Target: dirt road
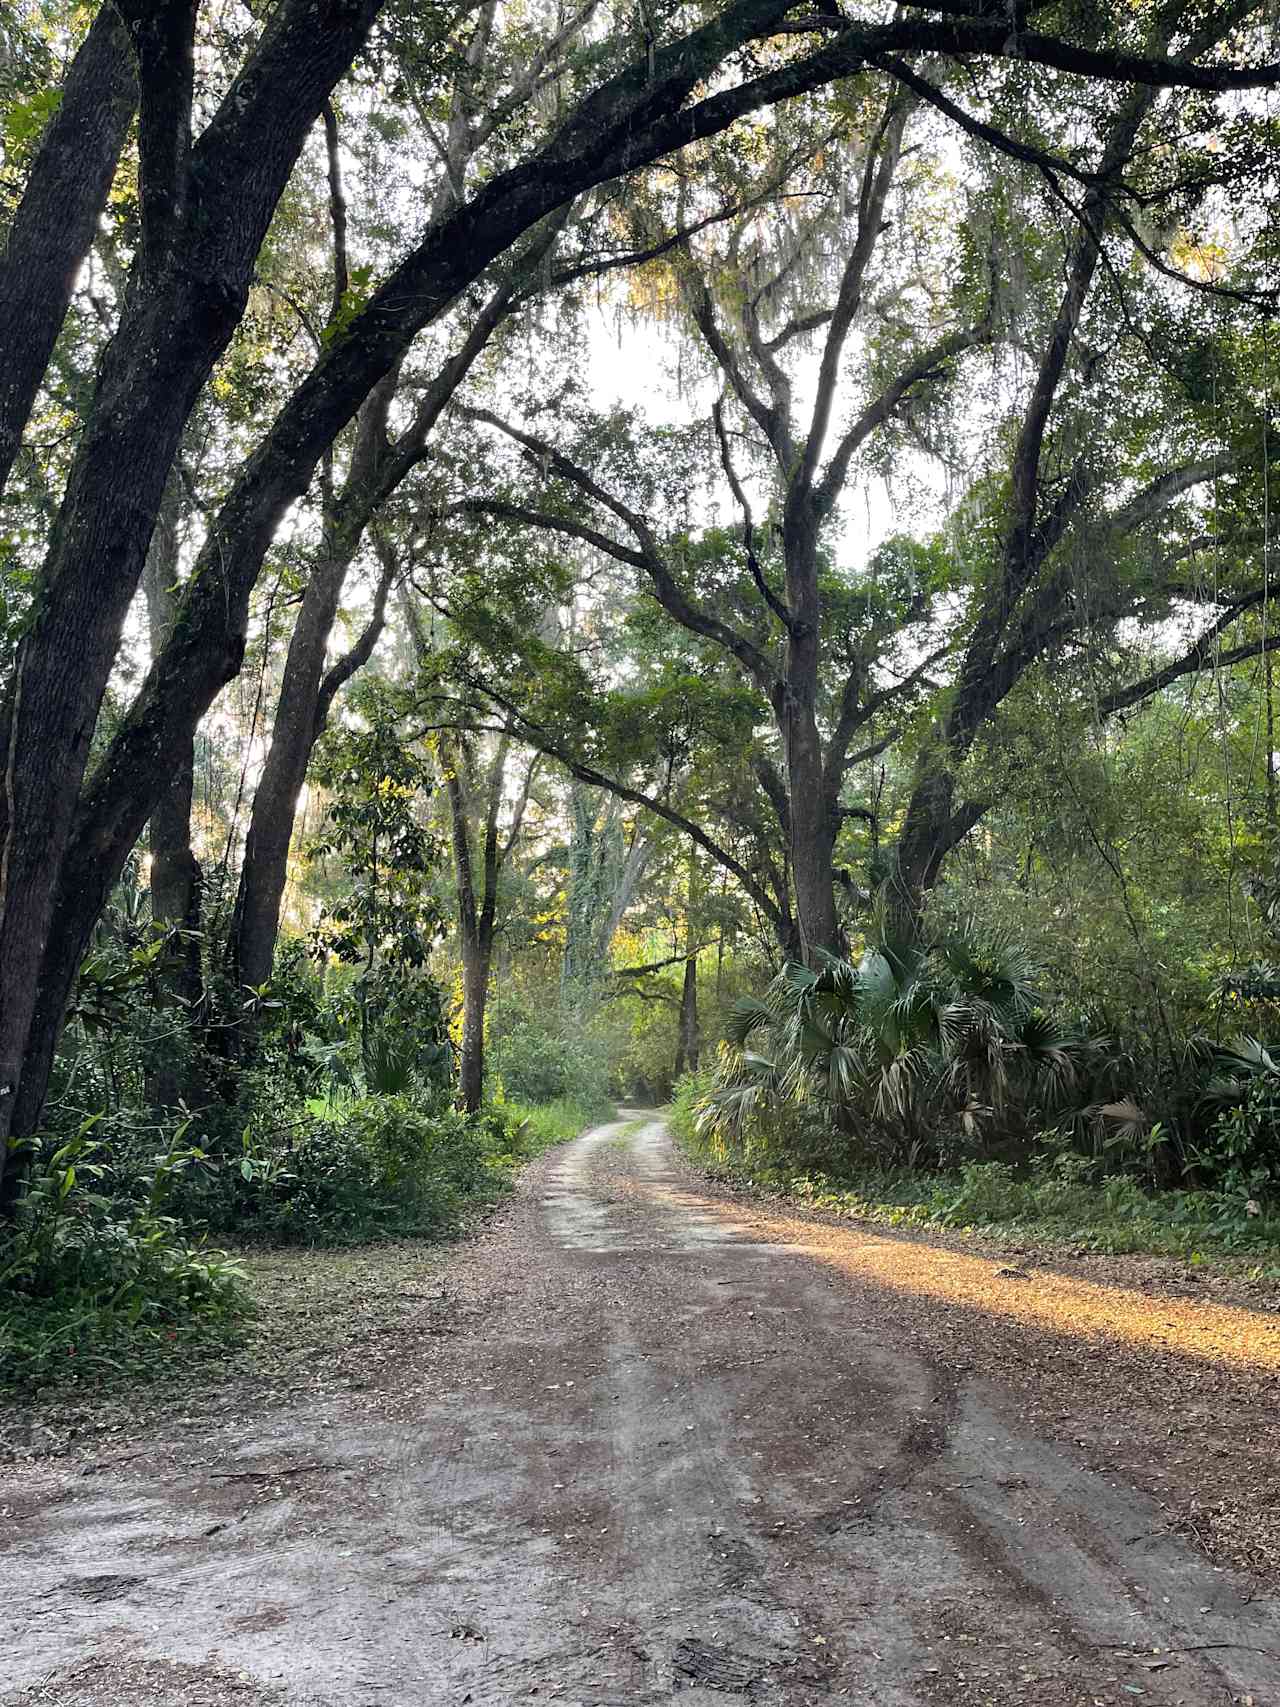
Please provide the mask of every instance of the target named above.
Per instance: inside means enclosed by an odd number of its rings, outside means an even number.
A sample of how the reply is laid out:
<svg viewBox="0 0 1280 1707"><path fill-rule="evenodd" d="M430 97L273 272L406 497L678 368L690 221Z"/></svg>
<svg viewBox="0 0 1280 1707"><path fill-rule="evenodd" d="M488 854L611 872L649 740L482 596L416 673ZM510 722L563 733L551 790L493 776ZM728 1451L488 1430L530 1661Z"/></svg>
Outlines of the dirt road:
<svg viewBox="0 0 1280 1707"><path fill-rule="evenodd" d="M6 1637L0 1688L3 1703L315 1703L386 1707L513 1703L802 1706L848 1700L878 1707L913 1704L1280 1703L1280 1607L1253 1582L1209 1563L1128 1480L1031 1426L1014 1390L923 1346L902 1308L942 1310L911 1277L912 1247L857 1229L819 1230L705 1193L673 1154L661 1123L617 1121L536 1163L502 1223L454 1256L482 1308L475 1329L441 1341L427 1368L384 1362L371 1388L169 1432L115 1460L11 1475L0 1498ZM1192 1360L1255 1356L1248 1312L1209 1312ZM1255 1357L1265 1372L1280 1346L1258 1315ZM1068 1349L1074 1306L1068 1293L1049 1332ZM1012 1296L1035 1282L1003 1270ZM1223 1416L1219 1429L1250 1427L1250 1418Z"/></svg>

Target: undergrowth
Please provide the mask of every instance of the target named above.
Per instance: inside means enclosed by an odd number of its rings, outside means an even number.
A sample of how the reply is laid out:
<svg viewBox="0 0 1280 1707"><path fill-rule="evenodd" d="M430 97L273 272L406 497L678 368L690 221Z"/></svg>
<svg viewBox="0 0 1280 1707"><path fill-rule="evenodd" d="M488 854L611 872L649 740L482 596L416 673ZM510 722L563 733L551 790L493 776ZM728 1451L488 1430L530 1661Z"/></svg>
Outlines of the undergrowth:
<svg viewBox="0 0 1280 1707"><path fill-rule="evenodd" d="M223 1251L212 1248L170 1211L170 1201L177 1183L199 1158L179 1133L170 1148L132 1176L129 1193L118 1193L106 1143L86 1123L77 1133L33 1162L12 1222L0 1236L0 1387L32 1388L58 1381L161 1366L180 1351L224 1341L252 1309L241 1268Z"/></svg>
<svg viewBox="0 0 1280 1707"><path fill-rule="evenodd" d="M1238 1259L1259 1277L1280 1278L1280 1218L1240 1191L1150 1190L1129 1175L1106 1175L1099 1160L1047 1145L1018 1168L1000 1161L969 1161L945 1171L833 1163L829 1146L823 1167L816 1152L801 1160L789 1159L767 1141L735 1143L696 1128L694 1115L705 1087L691 1078L680 1085L671 1113L672 1129L693 1160L712 1174L793 1198L807 1206L890 1227L974 1232L1005 1240L1056 1244L1091 1253L1165 1255L1195 1263L1226 1258Z"/></svg>
<svg viewBox="0 0 1280 1707"><path fill-rule="evenodd" d="M503 1105L513 1119L522 1126L521 1159L531 1159L545 1150L575 1137L587 1127L610 1118L614 1111L612 1102L568 1096L540 1105L533 1105L518 1101L509 1101Z"/></svg>
<svg viewBox="0 0 1280 1707"><path fill-rule="evenodd" d="M158 1372L188 1352L214 1351L234 1341L254 1303L245 1269L220 1245L342 1247L395 1239L441 1239L457 1232L469 1212L503 1197L523 1164L601 1117L601 1111L566 1098L540 1107L500 1101L469 1117L438 1101L432 1106L404 1095L334 1096L309 1102L304 1119L228 1135L202 1133L194 1119L182 1122L164 1152L147 1157L143 1141L119 1130L105 1135L92 1120L63 1142L49 1141L33 1154L13 1221L0 1232L0 1387L18 1391Z"/></svg>

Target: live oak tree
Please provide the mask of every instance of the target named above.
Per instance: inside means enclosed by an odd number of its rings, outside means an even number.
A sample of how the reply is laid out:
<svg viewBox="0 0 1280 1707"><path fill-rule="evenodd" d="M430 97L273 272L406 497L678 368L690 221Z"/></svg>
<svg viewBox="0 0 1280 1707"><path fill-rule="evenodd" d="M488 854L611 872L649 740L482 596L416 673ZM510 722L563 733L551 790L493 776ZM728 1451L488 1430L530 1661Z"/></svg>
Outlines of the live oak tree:
<svg viewBox="0 0 1280 1707"><path fill-rule="evenodd" d="M1138 704L1185 674L1255 656L1276 642L1265 623L1249 637L1239 631L1268 596L1267 543L1256 521L1274 452L1274 403L1263 372L1240 349L1267 347L1259 317L1275 314L1274 231L1249 210L1236 220L1225 251L1200 233L1226 219L1222 191L1238 194L1260 166L1250 147L1226 161L1219 143L1232 124L1221 112L1165 100L1145 87L1099 118L1093 151L1076 155L1069 185L1042 161L1029 162L1064 212L1060 268L1039 308L1023 315L1022 350L1031 357L1029 385L1007 437L1007 464L965 518L986 536L963 643L933 734L920 747L888 884L889 918L895 935L913 937L944 860L989 809L989 799L958 797L965 761L1027 672L1113 639L1126 617L1157 622L1190 605L1206 611L1190 644L1155 670L1091 686L1096 709L1103 716ZM1201 18L1196 8L1162 8L1153 24L1159 44L1185 30L1199 50L1229 37L1241 14L1229 8ZM943 108L983 142L990 132L942 96ZM1207 578L1194 567L1208 547L1217 553L1220 571ZM907 72L907 83L935 101L938 93ZM1267 121L1258 145L1275 146L1275 123ZM1207 315L1186 297L1217 297ZM1231 315L1233 339L1224 338L1223 314ZM1219 510L1224 479L1231 499Z"/></svg>
<svg viewBox="0 0 1280 1707"><path fill-rule="evenodd" d="M476 496L461 506L579 539L631 566L670 620L724 653L744 673L776 722L781 763L759 748L755 767L774 814L795 898L796 946L802 958L841 944L833 860L848 773L884 745L868 731L909 704L925 666L907 663L895 670L889 634L880 631L880 654L870 656L858 626L866 601L823 578L823 546L855 462L895 416L927 411L966 353L992 337L991 283L983 276L939 281L921 275L907 242L883 264L888 203L899 171L912 99L872 84L815 113L800 140L784 132L772 149L806 159L800 172L768 161L759 183L738 194L758 205L717 245L715 233L684 250L671 266L673 286L723 388L712 414L713 440L741 517L739 548L756 606L744 623L706 594L708 566L660 519L671 496L645 454L643 426L600 441L595 467L545 435L486 411L475 416L506 433L572 503ZM860 396L838 416L848 351L856 338L881 350ZM796 352L810 350L818 371L812 401L804 406ZM758 519L748 492L755 467L763 470L767 509ZM793 222L789 207L810 197L819 211ZM834 690L830 678L833 651L845 660ZM849 175L857 187L845 212L843 189ZM767 197L782 205L773 218L760 207ZM747 440L747 468L733 440Z"/></svg>
<svg viewBox="0 0 1280 1707"><path fill-rule="evenodd" d="M127 717L85 781L95 724L176 455L193 410L239 326L274 212L323 109L378 30L409 27L445 58L477 26L469 9L441 8L424 17L370 0L281 0L207 89L196 77L203 12L195 0L117 0L137 88L138 236L120 311L100 361L5 696L2 737L5 773L0 888L0 1127L30 1132L38 1122L52 1051L77 963L103 900L169 781L170 759L241 664L249 597L278 528L334 442L424 329L529 231L579 195L729 126L742 115L893 57L938 54L996 65L1009 54L1011 31L1004 6L906 6L893 17L797 14L784 0L735 0L707 15L676 8L643 31L586 29L568 65L545 78L547 119L531 135L504 131L503 95L473 121L495 119L490 157L448 209L436 211L364 300L353 300L311 369L245 461L210 520L170 636ZM1276 81L1242 35L1239 54L1154 53L1125 15L1100 46L1078 40L1071 18L1031 7L1013 20L1017 62L1110 84L1245 88ZM55 311L95 210L82 208L50 266L8 265L65 175L65 147L37 151L9 230L1 308L6 324L26 324L58 267ZM105 73L79 169L91 196L106 193L121 146L124 91L104 103ZM563 27L553 21L510 72L510 86L541 76ZM4 392L8 439L21 431L31 381L19 373Z"/></svg>
<svg viewBox="0 0 1280 1707"><path fill-rule="evenodd" d="M129 36L138 75L141 235L126 302L97 374L94 403L82 433L6 699L3 893L0 897L0 958L6 969L0 1012L0 1073L6 1134L17 1104L59 876L69 841L97 713L183 428L243 310L256 257L275 206L320 107L363 43L377 8L373 3L280 7L220 108L198 137L192 135L195 5L140 3L116 7ZM39 160L23 201L45 188ZM24 278L5 306L7 312L36 282ZM104 131L98 157L119 141ZM27 1085L38 1114L41 1085Z"/></svg>
<svg viewBox="0 0 1280 1707"><path fill-rule="evenodd" d="M813 292L797 305L784 289L803 268L804 237L744 250L739 228L713 268L684 256L673 265L689 314L726 381L726 389L769 451L776 484L763 520L754 515L722 406L712 413L726 480L742 512L742 550L764 618L786 637L781 668L765 635L726 618L709 597L706 570L657 518L670 509L660 479L637 470L646 429L634 428L624 452L600 439L556 440L489 412L479 415L523 447L543 497L478 496L462 506L582 540L630 565L669 618L734 659L770 707L782 737L782 763L756 755L789 857L803 955L840 942L833 849L849 807L842 798L853 736L930 673L938 687L935 736L916 741L915 778L889 863L889 928L911 937L946 856L984 815L987 801L954 798L958 771L1019 681L1045 660L1189 599L1210 607L1200 634L1181 657L1101 695L1104 712L1126 707L1221 655L1219 640L1266 599L1265 543L1256 533L1253 572L1188 594L1185 565L1201 490L1212 475L1259 475L1268 443L1262 387L1240 384L1233 443L1224 442L1221 421L1196 416L1196 363L1175 355L1170 289L1203 288L1194 235L1181 238L1182 267L1170 234L1215 217L1214 193L1255 176L1261 160L1252 146L1225 163L1214 140L1161 155L1157 139L1213 116L1139 87L1116 112L1090 112L1099 137L1092 155L1079 143L1064 179L1083 189L1078 207L1051 176L1049 209L1021 232L1010 215L1008 179L991 180L990 201L1006 198L1005 223L972 221L959 229L989 296L971 322L886 374L883 350L875 352L880 385L835 440L826 474L816 472L850 324L861 305L909 100L947 114L971 141L1046 175L1056 157L1043 147L1020 150L906 63L891 65L904 93L889 98L863 172L856 230L833 304ZM993 437L1010 451L1008 474L972 491L941 554L953 564L935 592L969 590L948 635L902 622L917 668L891 672L886 640L853 660L833 705L820 703L824 616L839 583L821 585L816 541L857 451L898 413L933 451L917 398L969 350L995 339L1016 358L1037 349L1030 381ZM1271 232L1240 228L1230 279L1207 288L1245 320L1276 303L1265 273ZM826 327L807 437L793 432L794 379L785 365L791 345ZM1189 8L1167 7L1154 24L1165 42L1183 24L1203 50L1239 25L1240 12L1201 21ZM1275 642L1263 629L1228 650L1236 662ZM1165 220L1167 260L1136 227ZM775 544L783 565L776 587L768 580L765 541ZM1132 573L1143 557L1163 561L1165 573ZM729 301L719 315L709 276ZM1067 283L1054 296L1057 255ZM1015 290L1017 270L1038 282ZM857 756L884 752L883 736ZM1153 173L1143 149L1164 163ZM911 325L929 323L918 305Z"/></svg>
<svg viewBox="0 0 1280 1707"><path fill-rule="evenodd" d="M564 218L546 221L477 297L443 323L440 334L456 346L442 353L439 336L395 366L370 394L350 434L345 477L338 486L332 450L321 459L317 545L308 571L283 671L268 754L255 793L226 954L232 984L259 986L271 972L297 804L311 754L343 685L370 660L385 625L388 596L397 577L397 554L384 525L373 527L404 482L429 455L433 433L453 394L502 327L550 282L540 269L563 232ZM483 5L449 83L433 100L445 116L436 142L442 165L432 196L433 220L458 207L468 175L483 158L500 110L508 122L534 102L584 20L582 14L556 34L513 86L506 54L494 50L496 3ZM332 266L331 288L325 312L312 317L290 296L319 353L352 309L353 281L371 270L354 246L337 116L331 104L324 113ZM329 645L348 578L372 531L379 568L370 617L350 649L326 666ZM415 107L424 114L430 96L411 62L400 67Z"/></svg>
<svg viewBox="0 0 1280 1707"><path fill-rule="evenodd" d="M480 534L467 499L444 549L447 559L472 566L447 576L448 604L457 637L449 662L458 716L478 716L495 703L523 739L564 767L577 782L571 804L580 883L571 892L566 976L571 985L589 985L603 961L604 894L626 894L628 867L648 838L636 840L625 864L619 829L625 812L647 814L694 842L730 877L755 915L766 953L799 954L787 844L780 820L780 749L768 703L717 645L671 625L661 607L638 595L630 569L605 554L589 569L571 553L567 563L526 549L533 530ZM668 547L698 579L703 603L740 626L759 621L756 589L741 562L740 537L714 528L695 538L676 531ZM881 639L920 602L915 586L907 586L905 606L888 578L843 598L828 577L824 649L835 673L861 646L875 656ZM573 603L577 619L549 633L537 622L537 611L559 596ZM684 467L676 437L662 433L652 447L656 464ZM488 483L495 494L503 484L496 469Z"/></svg>

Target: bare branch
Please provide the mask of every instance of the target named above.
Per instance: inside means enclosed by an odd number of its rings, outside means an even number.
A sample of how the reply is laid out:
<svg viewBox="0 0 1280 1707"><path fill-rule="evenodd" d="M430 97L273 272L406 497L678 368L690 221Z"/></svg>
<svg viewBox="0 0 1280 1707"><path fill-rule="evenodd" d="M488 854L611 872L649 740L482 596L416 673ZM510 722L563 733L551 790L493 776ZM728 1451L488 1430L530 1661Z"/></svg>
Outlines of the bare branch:
<svg viewBox="0 0 1280 1707"><path fill-rule="evenodd" d="M543 754L534 752L526 769L524 780L513 814L509 832L501 851L501 862L504 867L509 859L519 838L531 796L534 780Z"/></svg>
<svg viewBox="0 0 1280 1707"><path fill-rule="evenodd" d="M735 470L724 424L722 402L718 399L713 408L713 420L720 448L722 464L732 491L742 511L744 520L744 544L749 569L758 592L769 609L789 633L792 626L791 615L786 605L774 592L765 579L754 547L754 520L749 502Z"/></svg>
<svg viewBox="0 0 1280 1707"><path fill-rule="evenodd" d="M674 965L681 964L715 944L716 938L712 938L675 955L654 962L639 966L613 969L613 977L622 978L648 976Z"/></svg>
<svg viewBox="0 0 1280 1707"><path fill-rule="evenodd" d="M1167 509L1172 501L1195 487L1213 478L1215 474L1229 472L1238 467L1240 458L1229 454L1214 460L1203 460L1165 471L1112 516L1110 524L1115 531L1126 534L1132 532Z"/></svg>
<svg viewBox="0 0 1280 1707"><path fill-rule="evenodd" d="M342 178L337 117L332 100L325 100L322 111L325 134L331 222L333 238L333 293L331 319L340 314L349 285L349 273L347 239L348 213Z"/></svg>
<svg viewBox="0 0 1280 1707"><path fill-rule="evenodd" d="M693 601L677 583L646 520L550 443L486 410L466 409L459 412L494 427L525 447L536 464L549 469L625 523L638 543L637 558L663 608L684 628L716 643L744 665L761 691L771 698L778 690L777 677L766 656L750 639ZM601 547L620 557L623 549L608 541ZM483 506L486 500L469 500L476 509Z"/></svg>
<svg viewBox="0 0 1280 1707"><path fill-rule="evenodd" d="M714 360L721 369L742 406L763 434L780 466L785 469L793 464L795 453L788 417L778 407L776 397L772 404L766 402L749 380L736 352L719 325L710 291L702 277L689 266L686 276L692 318Z"/></svg>
<svg viewBox="0 0 1280 1707"><path fill-rule="evenodd" d="M992 334L991 323L986 323L949 334L925 351L888 385L854 422L842 438L815 492L815 499L820 516L828 514L836 502L847 478L849 465L856 452L879 427L884 424L916 385L942 377L948 365L964 351L990 341Z"/></svg>
<svg viewBox="0 0 1280 1707"><path fill-rule="evenodd" d="M642 570L646 568L646 560L640 552L622 544L603 532L573 519L494 499L471 498L459 501L445 509L445 516L457 514L486 514L513 524L557 533L590 545L619 561Z"/></svg>
<svg viewBox="0 0 1280 1707"><path fill-rule="evenodd" d="M329 668L319 687L315 712L314 729L317 737L325 729L334 698L341 689L369 660L385 626L387 600L399 569L394 555L380 547L382 567L369 620L352 647Z"/></svg>
<svg viewBox="0 0 1280 1707"><path fill-rule="evenodd" d="M1126 688L1116 690L1098 700L1099 710L1106 716L1143 702L1182 677L1210 668L1225 668L1276 649L1280 644L1280 629L1224 652L1217 646L1220 638L1245 612L1267 602L1272 595L1270 588L1257 588L1233 604L1205 629L1182 655L1165 666Z"/></svg>
<svg viewBox="0 0 1280 1707"><path fill-rule="evenodd" d="M805 497L811 491L826 437L845 343L861 304L866 273L883 227L885 205L901 155L902 139L911 104L907 98L896 94L888 105L867 152L860 191L857 235L843 272L819 369L814 408L792 492Z"/></svg>
<svg viewBox="0 0 1280 1707"><path fill-rule="evenodd" d="M781 911L744 866L729 851L714 840L704 828L657 797L631 787L587 764L573 754L548 731L536 724L490 683L476 681L472 685L506 712L527 742L558 761L576 778L648 810L685 834L735 877L748 895L775 925L783 923Z"/></svg>

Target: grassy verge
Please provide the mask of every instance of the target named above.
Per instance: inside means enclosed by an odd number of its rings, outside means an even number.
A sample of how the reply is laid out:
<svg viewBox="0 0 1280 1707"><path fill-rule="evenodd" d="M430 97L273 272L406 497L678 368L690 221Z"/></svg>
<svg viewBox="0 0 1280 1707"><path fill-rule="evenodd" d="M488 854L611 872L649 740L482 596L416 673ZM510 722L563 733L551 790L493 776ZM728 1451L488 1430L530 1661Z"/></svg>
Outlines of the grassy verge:
<svg viewBox="0 0 1280 1707"><path fill-rule="evenodd" d="M529 1160L547 1149L576 1137L588 1127L612 1118L614 1111L613 1104L591 1104L572 1098L563 1098L550 1103L536 1106L511 1101L504 1105L514 1120L522 1124L519 1160Z"/></svg>
<svg viewBox="0 0 1280 1707"><path fill-rule="evenodd" d="M43 1389L87 1391L197 1370L203 1362L221 1364L281 1318L273 1303L272 1276L293 1271L283 1245L310 1253L302 1262L310 1292L325 1291L330 1270L338 1287L360 1248L400 1246L410 1267L511 1191L522 1165L613 1112L567 1099L541 1106L506 1104L470 1124L448 1112L425 1123L402 1098L354 1103L346 1127L320 1127L316 1137L269 1168L257 1160L230 1175L237 1197L227 1200L224 1178L183 1196L179 1179L172 1206L128 1201L129 1181L114 1178L106 1147L66 1146L38 1165L18 1222L0 1237L0 1391L22 1396ZM202 1235L214 1210L217 1241L236 1247L234 1256L205 1245ZM182 1169L194 1173L195 1156L183 1155ZM266 1296L266 1319L253 1325Z"/></svg>
<svg viewBox="0 0 1280 1707"><path fill-rule="evenodd" d="M714 1176L785 1197L805 1207L893 1228L973 1234L1007 1246L1034 1244L1074 1254L1158 1255L1197 1265L1211 1263L1262 1280L1280 1280L1280 1218L1234 1194L1193 1191L1149 1192L1129 1176L1090 1177L1087 1158L1057 1157L1016 1169L1001 1163L971 1163L951 1173L863 1168L836 1173L794 1166L775 1156L734 1150L698 1137L686 1110L674 1109L672 1127L690 1159Z"/></svg>

